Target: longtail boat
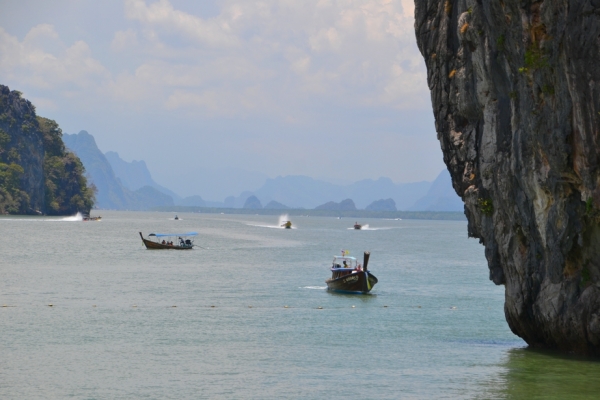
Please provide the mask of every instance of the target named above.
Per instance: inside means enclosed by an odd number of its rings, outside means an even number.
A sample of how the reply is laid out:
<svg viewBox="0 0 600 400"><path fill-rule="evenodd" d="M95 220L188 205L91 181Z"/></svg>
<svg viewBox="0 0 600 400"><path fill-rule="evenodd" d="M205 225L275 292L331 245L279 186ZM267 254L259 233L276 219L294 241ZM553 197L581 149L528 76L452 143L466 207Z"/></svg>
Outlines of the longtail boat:
<svg viewBox="0 0 600 400"><path fill-rule="evenodd" d="M142 232L139 232L141 238L147 249L163 249L186 250L192 249L195 246L191 237L197 236L197 232L177 233L152 233L147 236L150 237L155 237L156 240L147 239L143 237ZM175 243L172 239L176 238ZM163 241L160 241L161 237Z"/></svg>
<svg viewBox="0 0 600 400"><path fill-rule="evenodd" d="M331 278L325 281L329 290L343 293L364 294L369 293L375 284L378 283L378 279L367 270L370 253L364 251L364 258L362 267L358 262L356 258L344 255L340 256L334 256L332 267L330 269L332 274Z"/></svg>

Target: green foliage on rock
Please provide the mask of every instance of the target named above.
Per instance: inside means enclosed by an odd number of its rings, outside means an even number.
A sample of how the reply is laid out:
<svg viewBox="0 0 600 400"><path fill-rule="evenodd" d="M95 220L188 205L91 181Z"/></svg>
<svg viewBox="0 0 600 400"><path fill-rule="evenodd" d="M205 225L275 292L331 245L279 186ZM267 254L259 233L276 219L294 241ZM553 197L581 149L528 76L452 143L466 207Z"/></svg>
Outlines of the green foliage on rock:
<svg viewBox="0 0 600 400"><path fill-rule="evenodd" d="M491 199L487 199L481 198L479 200L479 205L481 210L484 215L491 216L493 213L494 208L493 207L493 203Z"/></svg>
<svg viewBox="0 0 600 400"><path fill-rule="evenodd" d="M504 51L505 47L505 35L503 34L499 36L496 41L498 51Z"/></svg>
<svg viewBox="0 0 600 400"><path fill-rule="evenodd" d="M45 183L45 203L48 214L62 215L74 213L78 211L89 212L93 204L93 190L87 186L87 181L84 175L85 170L79 158L71 152L66 151L62 138L62 132L56 122L42 117L37 117L38 124L43 138L45 153L44 161Z"/></svg>
<svg viewBox="0 0 600 400"><path fill-rule="evenodd" d="M548 61L547 56L543 50L538 47L533 43L526 51L524 57L525 66L530 69L538 69L543 68L548 66Z"/></svg>
<svg viewBox="0 0 600 400"><path fill-rule="evenodd" d="M24 172L24 169L19 165L14 163L8 164L4 163L0 163L0 213L16 214L25 212L29 199L28 194L20 189L20 179Z"/></svg>
<svg viewBox="0 0 600 400"><path fill-rule="evenodd" d="M94 202L94 188L89 186L84 175L84 168L77 156L66 150L62 138L62 132L56 122L36 115L34 106L22 97L20 92L10 91L8 87L0 85L0 214L32 214L69 215L78 212L88 213Z"/></svg>

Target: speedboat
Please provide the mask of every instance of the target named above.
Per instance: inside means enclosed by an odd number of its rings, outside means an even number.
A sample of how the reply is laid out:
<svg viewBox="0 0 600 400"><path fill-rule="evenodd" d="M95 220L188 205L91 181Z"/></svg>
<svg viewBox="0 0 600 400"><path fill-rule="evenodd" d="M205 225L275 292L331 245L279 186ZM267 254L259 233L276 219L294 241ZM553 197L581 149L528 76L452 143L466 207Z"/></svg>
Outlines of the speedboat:
<svg viewBox="0 0 600 400"><path fill-rule="evenodd" d="M165 249L186 250L191 249L195 246L191 238L198 235L197 232L177 233L152 233L147 236L152 237L156 240L147 239L143 237L142 232L139 232L141 238L147 249Z"/></svg>
<svg viewBox="0 0 600 400"><path fill-rule="evenodd" d="M175 214L174 220L179 220L179 217L176 215Z"/></svg>
<svg viewBox="0 0 600 400"><path fill-rule="evenodd" d="M362 225L361 225L356 222L355 222L354 226L353 226L355 230L360 230L362 227Z"/></svg>
<svg viewBox="0 0 600 400"><path fill-rule="evenodd" d="M361 266L355 257L351 257L344 254L341 256L334 256L333 262L330 269L332 273L331 278L326 280L328 290L344 293L363 294L369 293L375 284L378 283L378 279L367 270L370 252L364 252L363 266Z"/></svg>
<svg viewBox="0 0 600 400"><path fill-rule="evenodd" d="M291 229L292 227L292 222L290 221L286 221L280 226L283 227L286 229Z"/></svg>

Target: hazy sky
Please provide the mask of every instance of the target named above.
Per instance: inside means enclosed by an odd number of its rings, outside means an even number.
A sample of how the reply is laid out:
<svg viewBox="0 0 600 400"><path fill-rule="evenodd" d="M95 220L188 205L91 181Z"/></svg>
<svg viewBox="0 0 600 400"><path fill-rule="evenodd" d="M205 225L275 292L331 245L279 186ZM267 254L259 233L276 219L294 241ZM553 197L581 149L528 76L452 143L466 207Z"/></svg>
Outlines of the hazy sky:
<svg viewBox="0 0 600 400"><path fill-rule="evenodd" d="M305 175L321 179L348 181L386 176L399 183L434 179L444 167L431 112L424 64L416 46L413 27L413 0L205 0L201 1L167 0L5 0L0 3L0 82L22 93L36 105L38 114L56 120L67 134L86 130L95 137L101 151L117 151L124 160L145 160L156 181L183 194L204 194L200 178L207 170L254 171L256 176Z"/></svg>

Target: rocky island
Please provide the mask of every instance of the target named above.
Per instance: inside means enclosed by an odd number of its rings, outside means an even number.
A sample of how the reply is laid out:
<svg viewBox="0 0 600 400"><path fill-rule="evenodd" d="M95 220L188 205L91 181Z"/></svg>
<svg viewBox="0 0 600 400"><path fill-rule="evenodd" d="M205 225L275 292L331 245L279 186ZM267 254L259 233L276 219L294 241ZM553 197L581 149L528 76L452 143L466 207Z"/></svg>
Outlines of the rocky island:
<svg viewBox="0 0 600 400"><path fill-rule="evenodd" d="M505 315L511 330L531 346L598 356L600 352L600 173L599 167L600 113L600 0L567 0L539 1L415 0L415 27L418 46L425 60L437 132L454 188L464 201L469 235L478 238L484 246L492 282L505 286Z"/></svg>
<svg viewBox="0 0 600 400"><path fill-rule="evenodd" d="M36 115L35 108L32 103L22 97L20 92L11 90L6 86L0 85L0 214L22 214L71 215L79 212L88 213L93 205L94 192L93 187L88 186L84 173L84 168L78 157L66 150L62 138L62 132L56 122Z"/></svg>

